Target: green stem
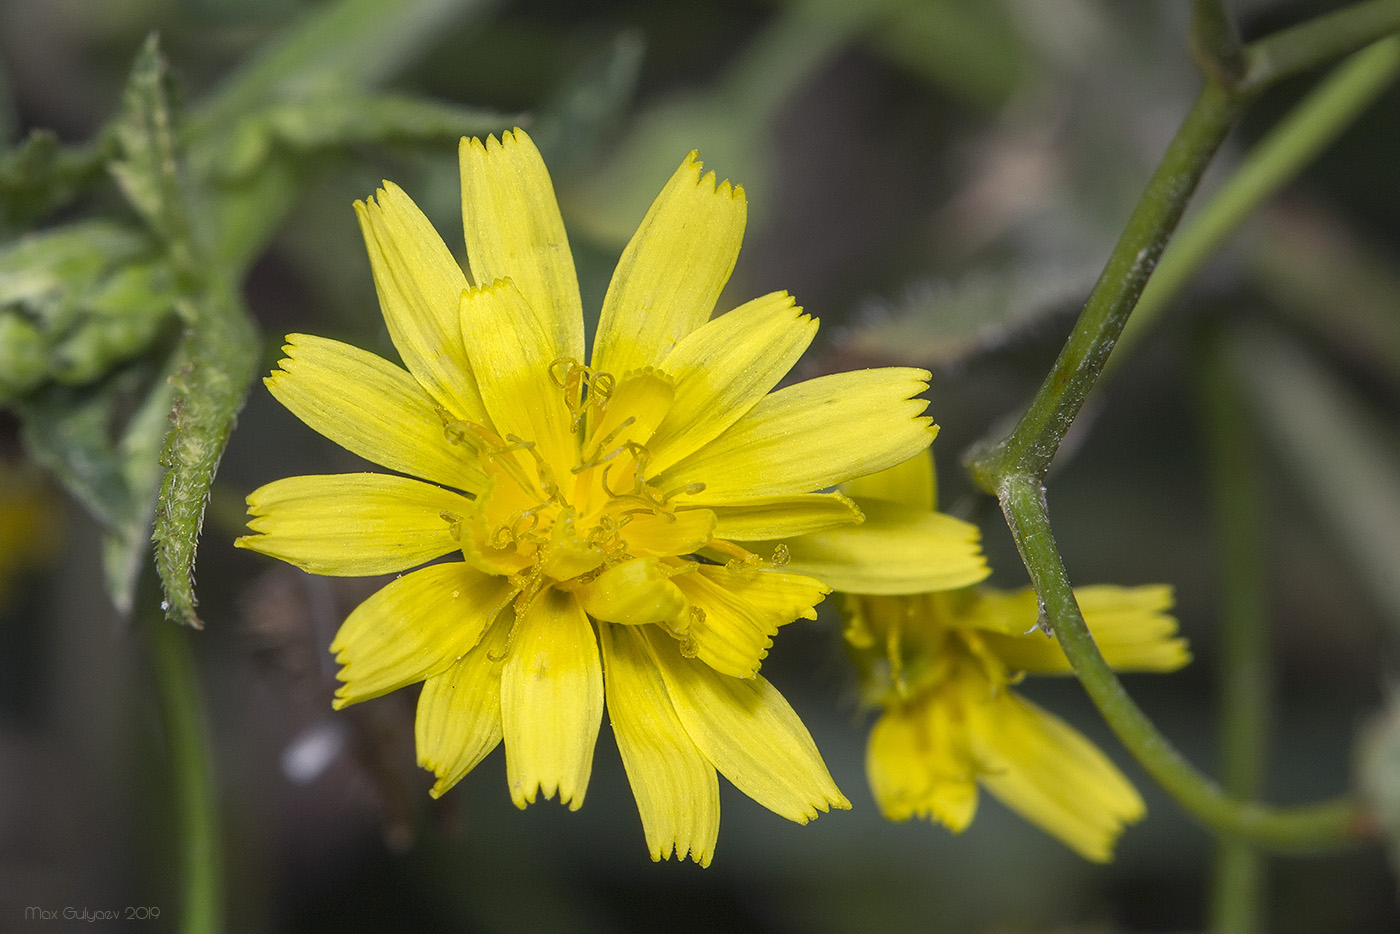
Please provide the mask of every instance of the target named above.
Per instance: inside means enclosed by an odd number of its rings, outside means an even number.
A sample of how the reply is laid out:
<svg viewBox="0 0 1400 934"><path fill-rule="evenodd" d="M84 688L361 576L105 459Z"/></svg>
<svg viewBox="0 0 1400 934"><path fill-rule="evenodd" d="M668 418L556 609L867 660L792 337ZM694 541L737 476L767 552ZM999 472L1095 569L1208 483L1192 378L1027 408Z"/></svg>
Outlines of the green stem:
<svg viewBox="0 0 1400 934"><path fill-rule="evenodd" d="M1200 210L1185 222L1163 255L1122 333L1105 373L1110 376L1199 268L1262 202L1291 181L1348 127L1400 74L1400 37L1390 37L1356 53L1298 104L1249 154Z"/></svg>
<svg viewBox="0 0 1400 934"><path fill-rule="evenodd" d="M1023 472L1042 478L1103 368L1204 171L1231 125L1256 93L1273 82L1400 29L1400 0L1372 0L1258 41L1244 49L1249 66L1245 77L1235 86L1219 83L1220 66L1208 69L1206 85L1171 142L1108 261L1054 367L1010 435L995 444L980 446L969 455L968 466L975 481L989 493L997 490L997 477ZM1200 51L1213 54L1222 45L1223 15L1202 2L1197 4L1193 35ZM1321 132L1325 123L1296 131Z"/></svg>
<svg viewBox="0 0 1400 934"><path fill-rule="evenodd" d="M1271 692L1266 624L1264 509L1258 489L1257 455L1242 391L1218 334L1212 329L1205 342L1199 369L1200 404L1209 459L1210 487L1219 545L1222 583L1220 669L1222 782L1227 793L1239 799L1256 799L1264 783ZM1227 839L1219 842L1211 911L1214 934L1252 934L1260 929L1266 866L1261 854L1249 842Z"/></svg>
<svg viewBox="0 0 1400 934"><path fill-rule="evenodd" d="M1238 89L1241 94L1255 93L1283 78L1308 70L1400 30L1400 0L1369 0L1317 18L1252 43L1244 50L1248 69Z"/></svg>
<svg viewBox="0 0 1400 934"><path fill-rule="evenodd" d="M1071 334L1047 378L1009 436L996 444L974 450L967 463L973 477L986 491L996 493L998 478L1017 473L1043 477L1069 428L1091 390L1202 174L1244 104L1215 83L1207 83L1166 151L1092 291Z"/></svg>
<svg viewBox="0 0 1400 934"><path fill-rule="evenodd" d="M1045 505L1045 491L1038 477L1023 475L1005 477L999 490L1004 512L1043 605L1045 617L1081 683L1113 731L1152 778L1192 816L1210 830L1272 849L1286 851L1336 849L1361 840L1364 826L1357 803L1344 799L1299 807L1277 808L1228 796L1215 783L1192 767L1134 702L1099 651L1084 622L1054 540Z"/></svg>
<svg viewBox="0 0 1400 934"><path fill-rule="evenodd" d="M223 888L219 838L219 822L197 678L186 640L192 635L186 630L155 619L149 626L158 693L174 777L181 843L179 863L182 874L183 903L180 930L186 934L215 934L222 930Z"/></svg>
<svg viewBox="0 0 1400 934"><path fill-rule="evenodd" d="M1113 251L1054 367L1011 433L999 442L981 444L970 453L966 464L975 482L998 498L1050 624L1082 684L1110 726L1157 782L1197 819L1217 832L1277 849L1314 849L1341 846L1365 836L1365 825L1358 804L1348 799L1282 810L1230 796L1186 762L1130 698L1097 649L1079 611L1049 523L1042 480L1065 435L1087 398L1215 150L1252 96L1268 84L1400 29L1400 0L1366 2L1246 47L1247 74L1238 82L1229 81L1229 68L1220 68L1219 54L1229 52L1225 12L1203 0L1195 5L1194 36L1197 52L1208 57L1205 87L1173 139Z"/></svg>
<svg viewBox="0 0 1400 934"><path fill-rule="evenodd" d="M1241 79L1245 72L1245 59L1238 33L1227 13L1221 0L1193 0L1190 44L1194 59L1203 72L1222 85L1231 86Z"/></svg>

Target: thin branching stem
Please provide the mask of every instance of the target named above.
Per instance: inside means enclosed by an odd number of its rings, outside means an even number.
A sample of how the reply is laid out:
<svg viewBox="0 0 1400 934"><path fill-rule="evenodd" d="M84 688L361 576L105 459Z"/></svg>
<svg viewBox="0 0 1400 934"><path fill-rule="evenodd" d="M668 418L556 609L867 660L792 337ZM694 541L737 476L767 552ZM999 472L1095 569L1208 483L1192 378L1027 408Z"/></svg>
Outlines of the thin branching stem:
<svg viewBox="0 0 1400 934"><path fill-rule="evenodd" d="M977 446L966 462L975 483L997 496L1050 625L1081 683L1117 736L1160 785L1189 813L1214 832L1273 849L1326 849L1345 845L1365 836L1367 824L1355 801L1348 799L1295 808L1274 808L1230 795L1188 763L1128 695L1097 649L1079 610L1049 523L1043 480L1059 446L1090 393L1214 153L1254 94L1277 80L1315 66L1400 29L1400 0L1377 0L1356 5L1244 47L1245 74L1235 81L1229 63L1232 32L1221 5L1202 1L1194 6L1192 47L1198 57L1208 58L1203 68L1206 83L1155 171L1052 369L1013 431L1001 440Z"/></svg>
<svg viewBox="0 0 1400 934"><path fill-rule="evenodd" d="M1246 72L1236 91L1242 94L1253 94L1284 78L1312 69L1400 30L1400 0L1369 0L1317 18L1252 43L1245 48Z"/></svg>
<svg viewBox="0 0 1400 934"><path fill-rule="evenodd" d="M968 464L974 479L988 492L997 493L999 478L1018 473L1042 478L1093 386L1199 180L1244 105L1215 83L1207 83L1169 146L1092 291L1071 334L1044 383L1010 435L999 443L974 450Z"/></svg>
<svg viewBox="0 0 1400 934"><path fill-rule="evenodd" d="M1213 253L1264 201L1297 176L1400 76L1400 36L1391 36L1357 52L1314 88L1255 146L1204 204L1183 222L1142 293L1106 367L1105 376L1111 376L1200 267Z"/></svg>
<svg viewBox="0 0 1400 934"><path fill-rule="evenodd" d="M1229 796L1214 782L1188 763L1130 696L1102 656L1083 619L1055 542L1046 510L1045 491L1038 478L1023 475L1006 478L1002 490L1003 510L1042 603L1045 616L1084 688L1114 732L1156 782L1199 822L1216 832L1244 839L1266 848L1284 851L1309 851L1333 849L1349 845L1364 837L1366 825L1356 803L1349 798L1299 807L1277 808Z"/></svg>
<svg viewBox="0 0 1400 934"><path fill-rule="evenodd" d="M1190 42L1193 56L1200 68L1216 82L1228 86L1236 83L1245 75L1246 61L1238 33L1221 0L1193 0Z"/></svg>

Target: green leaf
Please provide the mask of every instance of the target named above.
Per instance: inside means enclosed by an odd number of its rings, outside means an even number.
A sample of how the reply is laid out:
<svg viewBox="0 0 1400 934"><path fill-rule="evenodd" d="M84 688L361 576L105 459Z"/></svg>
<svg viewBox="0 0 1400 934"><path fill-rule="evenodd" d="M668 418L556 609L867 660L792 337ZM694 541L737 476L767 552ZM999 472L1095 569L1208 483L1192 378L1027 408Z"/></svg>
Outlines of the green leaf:
<svg viewBox="0 0 1400 934"><path fill-rule="evenodd" d="M117 446L116 461L130 498L131 514L123 526L106 537L103 544L103 564L108 590L118 611L128 613L133 605L136 584L149 551L151 528L162 471L160 452L168 431L174 389L167 372L162 371L150 388L145 400L133 414Z"/></svg>
<svg viewBox="0 0 1400 934"><path fill-rule="evenodd" d="M160 449L159 464L165 468L155 511L156 565L166 594L163 606L169 618L200 629L193 580L197 541L213 477L251 380L258 347L256 331L238 297L234 268L204 256L187 219L198 214L206 224L221 218L208 212L191 210L182 181L183 164L166 87L166 68L153 35L138 54L123 100L123 114L113 130L120 156L109 166L130 202L167 246L170 265L176 270L177 310L186 325L185 337L176 351L170 381L173 398L169 410L171 424ZM143 458L153 455L151 440L160 433L151 408L136 423L141 429L123 451L123 467L146 478ZM113 285L107 297L116 305L152 287L153 280L133 276ZM129 564L129 553L115 547L107 552L108 567L118 573Z"/></svg>
<svg viewBox="0 0 1400 934"><path fill-rule="evenodd" d="M345 0L320 4L296 26L283 32L231 76L191 115L189 130L193 140L222 135L222 129L236 125L248 114L276 103L337 94L377 86L414 60L448 28L469 17L482 15L496 5L494 0Z"/></svg>
<svg viewBox="0 0 1400 934"><path fill-rule="evenodd" d="M21 436L31 457L55 475L69 492L107 528L119 528L130 516L130 499L114 456L113 419L133 390L134 373L125 370L97 386L82 389L52 386L17 404L16 408L21 417Z"/></svg>
<svg viewBox="0 0 1400 934"><path fill-rule="evenodd" d="M393 94L363 94L302 100L272 109L266 116L274 138L296 150L305 151L350 144L405 141L456 141L463 136L507 129L520 118L485 109Z"/></svg>
<svg viewBox="0 0 1400 934"><path fill-rule="evenodd" d="M156 34L150 34L137 56L124 91L121 115L111 128L118 154L108 164L108 168L130 204L166 244L177 267L187 271L195 265L195 249L188 220L187 200L179 173L179 152L167 90L168 74Z"/></svg>
<svg viewBox="0 0 1400 934"><path fill-rule="evenodd" d="M0 310L0 404L27 394L41 385L48 374L49 345L43 334L28 320L19 314Z"/></svg>
<svg viewBox="0 0 1400 934"><path fill-rule="evenodd" d="M89 221L25 236L0 251L0 307L10 308L28 315L45 334L60 336L76 324L85 298L111 270L153 251L149 240L117 224Z"/></svg>
<svg viewBox="0 0 1400 934"><path fill-rule="evenodd" d="M157 341L177 304L172 272L162 259L130 264L114 273L84 297L84 317L77 328L54 347L52 363L54 379L64 383L79 384L93 380L118 363L141 353Z"/></svg>
<svg viewBox="0 0 1400 934"><path fill-rule="evenodd" d="M319 4L309 15L271 40L190 113L182 128L193 176L211 180L209 203L201 215L208 221L210 256L235 276L256 258L296 200L311 162L304 156L315 148L365 141L366 133L436 134L456 125L463 133L504 127L510 122L476 109L390 96L360 96L356 93L376 86L411 62L447 29L493 9L495 0L343 0ZM370 132L356 126L356 103L366 105L365 117L378 126ZM408 103L401 118L391 111Z"/></svg>
<svg viewBox="0 0 1400 934"><path fill-rule="evenodd" d="M164 372L145 361L116 371L95 385L79 388L51 385L16 405L21 418L21 435L30 457L54 474L65 487L103 526L103 560L108 592L119 611L126 614L131 608L135 585L146 550L159 471L157 457L172 393Z"/></svg>
<svg viewBox="0 0 1400 934"><path fill-rule="evenodd" d="M502 131L519 122L520 117L486 109L394 94L356 94L334 93L282 103L248 115L234 134L235 145L219 154L219 162L211 168L222 179L245 179L262 169L280 148L302 156L335 147L369 143L456 141L463 136Z"/></svg>
<svg viewBox="0 0 1400 934"><path fill-rule="evenodd" d="M32 132L19 146L0 153L0 236L24 229L70 201L101 177L103 161L100 149L95 147L62 147L52 131L40 129Z"/></svg>
<svg viewBox="0 0 1400 934"><path fill-rule="evenodd" d="M1355 568L1396 630L1400 634L1400 443L1392 419L1378 417L1358 394L1348 388L1299 347L1270 331L1255 329L1240 332L1231 343L1235 359L1245 379L1245 388L1266 432L1300 486L1351 559Z"/></svg>
<svg viewBox="0 0 1400 934"><path fill-rule="evenodd" d="M73 385L91 382L143 352L157 340L176 299L172 275L148 238L118 225L100 222L83 222L24 237L0 252L0 404L35 390L50 380Z"/></svg>
<svg viewBox="0 0 1400 934"><path fill-rule="evenodd" d="M213 478L254 373L259 351L256 329L243 307L234 284L219 280L193 305L188 316L192 322L177 353L177 365L171 379L175 394L170 416L172 423L159 460L166 469L157 503L155 527L156 563L167 596L163 604L167 617L198 629L204 626L197 615L193 579L197 543Z"/></svg>

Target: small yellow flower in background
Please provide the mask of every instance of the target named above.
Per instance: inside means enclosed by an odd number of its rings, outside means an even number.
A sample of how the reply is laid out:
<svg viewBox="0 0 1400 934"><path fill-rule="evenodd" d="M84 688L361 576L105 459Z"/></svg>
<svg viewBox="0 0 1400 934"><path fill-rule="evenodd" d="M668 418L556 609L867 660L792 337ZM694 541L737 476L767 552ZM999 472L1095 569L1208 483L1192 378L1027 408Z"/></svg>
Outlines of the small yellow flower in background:
<svg viewBox="0 0 1400 934"><path fill-rule="evenodd" d="M6 609L17 594L19 580L26 572L40 568L52 558L58 544L58 507L50 490L36 470L12 465L0 459L0 610Z"/></svg>
<svg viewBox="0 0 1400 934"><path fill-rule="evenodd" d="M293 477L268 484L249 495L250 534L236 543L322 575L403 573L352 612L334 641L343 707L423 680L416 727L419 761L438 776L431 794L442 795L504 740L508 789L518 807L555 795L574 809L583 803L605 701L653 859L683 855L708 865L719 829L717 770L753 799L782 816L802 823L831 807L848 808L798 715L757 671L779 626L812 617L828 586L784 568L784 549L756 545L861 522L861 511L843 494L814 492L904 461L927 446L935 431L919 398L929 374L903 367L821 377L770 393L812 340L817 325L783 292L768 294L710 320L739 251L746 215L743 190L706 174L692 152L665 186L623 254L606 296L588 365L575 270L550 179L529 136L519 130L459 147L468 278L414 202L391 182L357 208L388 330L406 369L343 342L289 334L284 358L266 382L273 395L308 425L354 453L406 476L376 473Z"/></svg>
<svg viewBox="0 0 1400 934"><path fill-rule="evenodd" d="M847 593L843 599L847 638L861 672L863 700L882 709L867 748L867 776L876 801L888 819L928 818L960 833L975 817L979 784L1012 809L1090 860L1106 862L1122 829L1145 815L1144 804L1133 786L1098 748L1066 723L1011 690L1025 674L1067 674L1071 669L1057 642L1037 628L1038 602L1032 589L1008 592L982 586L962 586L906 595ZM1117 670L1171 672L1191 659L1169 610L1173 599L1167 586L1088 586L1074 590L1085 620L1106 660ZM933 466L926 451L913 461L846 486L858 503L879 497L913 517L933 515Z"/></svg>

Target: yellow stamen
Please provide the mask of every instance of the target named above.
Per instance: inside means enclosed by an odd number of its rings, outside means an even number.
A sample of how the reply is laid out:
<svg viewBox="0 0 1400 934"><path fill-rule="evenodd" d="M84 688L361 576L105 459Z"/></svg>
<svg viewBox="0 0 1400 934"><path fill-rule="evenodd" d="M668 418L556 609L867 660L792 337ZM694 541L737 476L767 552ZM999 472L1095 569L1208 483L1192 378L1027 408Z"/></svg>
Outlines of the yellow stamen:
<svg viewBox="0 0 1400 934"><path fill-rule="evenodd" d="M566 404L571 416L571 431L578 433L591 409L600 416L616 385L615 377L605 372L597 372L570 357L559 357L550 364L549 373L552 382L564 392Z"/></svg>
<svg viewBox="0 0 1400 934"><path fill-rule="evenodd" d="M598 466L614 458L629 449L630 442L619 446L610 451L605 455L601 455L602 451L621 433L635 423L635 416L629 416L612 430L609 434L595 445L593 453L584 457L572 470L573 474L578 474L589 468Z"/></svg>

